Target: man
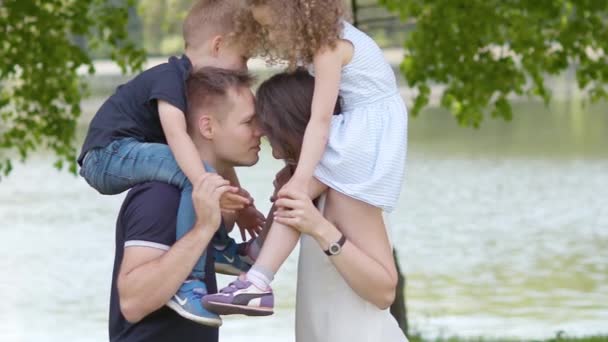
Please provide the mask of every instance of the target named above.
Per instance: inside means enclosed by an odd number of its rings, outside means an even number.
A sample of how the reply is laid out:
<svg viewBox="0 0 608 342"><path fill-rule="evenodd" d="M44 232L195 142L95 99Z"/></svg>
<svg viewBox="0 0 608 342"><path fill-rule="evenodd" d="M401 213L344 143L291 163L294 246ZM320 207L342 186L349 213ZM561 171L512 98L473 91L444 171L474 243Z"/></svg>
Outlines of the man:
<svg viewBox="0 0 608 342"><path fill-rule="evenodd" d="M109 332L111 341L204 341L217 342L219 329L197 324L180 316L165 306L188 276L220 225L221 219L219 196L230 189L229 183L217 175L207 174L194 186L193 199L196 215L196 223L192 230L176 240L176 217L180 195L179 189L163 183L146 183L134 187L126 197L117 220L116 249L111 294ZM202 160L221 175L236 166L252 166L258 161L261 133L255 121L253 96L249 88L252 79L245 73L211 68L206 68L188 77L187 85L188 111L187 115L188 131ZM217 290L212 258L207 258L206 279L210 293ZM200 301L186 305L202 305Z"/></svg>

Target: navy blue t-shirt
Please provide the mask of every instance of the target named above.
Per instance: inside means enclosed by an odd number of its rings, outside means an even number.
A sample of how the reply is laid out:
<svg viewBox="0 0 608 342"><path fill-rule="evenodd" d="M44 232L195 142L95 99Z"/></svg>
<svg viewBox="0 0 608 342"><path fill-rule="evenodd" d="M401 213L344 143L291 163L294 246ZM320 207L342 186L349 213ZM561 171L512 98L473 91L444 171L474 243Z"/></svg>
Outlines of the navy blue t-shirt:
<svg viewBox="0 0 608 342"><path fill-rule="evenodd" d="M163 307L147 316L136 324L129 323L121 313L116 283L122 259L125 246L145 246L167 250L176 242L176 220L180 197L179 189L167 184L155 182L139 184L131 189L124 200L117 222L116 231L116 242L114 268L112 278L109 318L109 336L111 342L162 341L175 341L218 342L218 329L198 324L183 318L167 307ZM207 258L205 282L211 294L217 292L217 287L212 257Z"/></svg>
<svg viewBox="0 0 608 342"><path fill-rule="evenodd" d="M160 143L166 143L158 112L157 100L162 100L171 104L185 113L187 109L186 90L186 81L192 69L192 64L185 55L180 58L171 57L168 62L151 68L143 72L130 81L118 87L113 95L104 102L92 120L79 157L77 162L81 165L86 153L93 148L106 146L112 141L120 138L131 137L143 142Z"/></svg>

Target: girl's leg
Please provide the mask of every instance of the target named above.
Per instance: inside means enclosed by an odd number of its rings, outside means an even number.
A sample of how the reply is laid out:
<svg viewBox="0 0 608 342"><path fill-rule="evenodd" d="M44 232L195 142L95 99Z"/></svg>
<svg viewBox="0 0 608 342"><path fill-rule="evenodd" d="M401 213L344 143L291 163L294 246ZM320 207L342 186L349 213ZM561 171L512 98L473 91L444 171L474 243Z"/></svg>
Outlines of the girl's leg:
<svg viewBox="0 0 608 342"><path fill-rule="evenodd" d="M269 315L273 313L274 297L270 284L275 274L296 246L300 236L300 232L276 222L267 222L268 229L262 232L263 244L260 254L249 272L245 275L245 280L239 279L231 283L218 294L204 296L203 305L210 310L221 315L234 314L242 314L254 316ZM308 191L312 198L316 198L328 188L318 180L314 179ZM271 219L273 209L269 215Z"/></svg>
<svg viewBox="0 0 608 342"><path fill-rule="evenodd" d="M264 245L270 246L267 248L262 247L260 254L252 268L252 270L261 268L264 272L272 272L272 279L280 267L296 246L300 236L299 232L293 229L273 221L267 232L262 231ZM309 190L309 196L314 199L318 197L327 190L327 186L313 177Z"/></svg>

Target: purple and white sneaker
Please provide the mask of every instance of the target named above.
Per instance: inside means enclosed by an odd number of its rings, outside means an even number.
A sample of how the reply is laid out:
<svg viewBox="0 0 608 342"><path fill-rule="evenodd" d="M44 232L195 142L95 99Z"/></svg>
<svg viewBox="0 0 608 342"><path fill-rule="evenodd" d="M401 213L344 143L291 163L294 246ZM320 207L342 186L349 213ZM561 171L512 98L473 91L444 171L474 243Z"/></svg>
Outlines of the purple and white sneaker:
<svg viewBox="0 0 608 342"><path fill-rule="evenodd" d="M221 315L240 314L251 316L267 316L273 314L274 298L272 289L266 290L261 290L250 282L245 280L238 279L222 289L219 293L206 295L202 299L203 305L206 309Z"/></svg>

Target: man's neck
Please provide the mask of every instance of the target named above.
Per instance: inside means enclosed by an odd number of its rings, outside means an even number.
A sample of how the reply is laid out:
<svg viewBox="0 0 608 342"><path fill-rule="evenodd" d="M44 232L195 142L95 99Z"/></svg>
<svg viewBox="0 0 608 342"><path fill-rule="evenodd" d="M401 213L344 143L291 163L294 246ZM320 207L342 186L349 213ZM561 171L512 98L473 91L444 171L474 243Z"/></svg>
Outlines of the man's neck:
<svg viewBox="0 0 608 342"><path fill-rule="evenodd" d="M208 166L212 167L220 175L224 175L228 169L230 169L232 166L218 159L216 155L211 151L205 148L199 148L199 153L202 161Z"/></svg>

